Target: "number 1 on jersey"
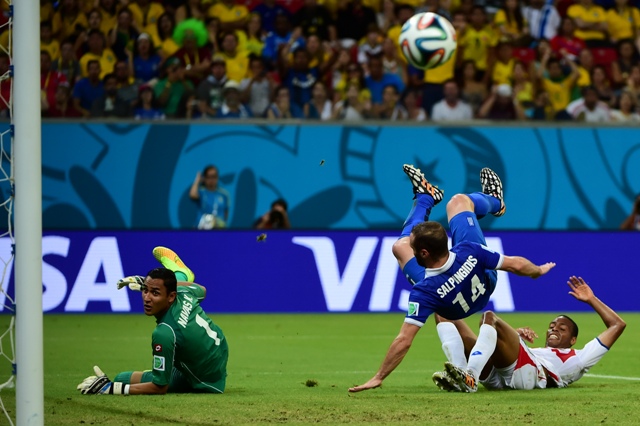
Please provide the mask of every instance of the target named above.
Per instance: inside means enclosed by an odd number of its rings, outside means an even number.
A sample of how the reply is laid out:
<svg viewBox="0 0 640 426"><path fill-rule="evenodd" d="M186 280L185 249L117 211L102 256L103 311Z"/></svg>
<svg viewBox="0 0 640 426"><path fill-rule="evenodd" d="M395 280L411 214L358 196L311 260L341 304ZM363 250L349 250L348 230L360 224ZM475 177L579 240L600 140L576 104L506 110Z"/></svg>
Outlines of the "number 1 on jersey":
<svg viewBox="0 0 640 426"><path fill-rule="evenodd" d="M208 322L203 318L199 315L195 315L195 320L197 324L198 325L203 328L204 328L208 336L214 340L216 345L219 346L220 344L220 340L217 335L216 331L212 330Z"/></svg>
<svg viewBox="0 0 640 426"><path fill-rule="evenodd" d="M485 294L486 289L484 285L476 275L474 275L471 280L471 301L474 302L482 295ZM470 307L460 291L453 300L453 303L458 303L465 313L469 311Z"/></svg>

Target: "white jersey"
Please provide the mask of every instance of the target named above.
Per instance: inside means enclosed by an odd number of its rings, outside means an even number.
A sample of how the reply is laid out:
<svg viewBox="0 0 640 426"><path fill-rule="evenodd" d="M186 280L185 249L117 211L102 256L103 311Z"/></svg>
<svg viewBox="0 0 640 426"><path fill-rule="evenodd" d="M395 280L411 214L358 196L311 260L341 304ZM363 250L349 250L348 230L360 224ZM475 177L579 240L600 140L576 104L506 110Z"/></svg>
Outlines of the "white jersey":
<svg viewBox="0 0 640 426"><path fill-rule="evenodd" d="M597 337L586 344L583 349L558 349L546 347L544 348L530 348L531 352L535 355L536 359L547 369L549 378L557 382L558 387L565 387L578 380L608 352L609 348L600 342Z"/></svg>

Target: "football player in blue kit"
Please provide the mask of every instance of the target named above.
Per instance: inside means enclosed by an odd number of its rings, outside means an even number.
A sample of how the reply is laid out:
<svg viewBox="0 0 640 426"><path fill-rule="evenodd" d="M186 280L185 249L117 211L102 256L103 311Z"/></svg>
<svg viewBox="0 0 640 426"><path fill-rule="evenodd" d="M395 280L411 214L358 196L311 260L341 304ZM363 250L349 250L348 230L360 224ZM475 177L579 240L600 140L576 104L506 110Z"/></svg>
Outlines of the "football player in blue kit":
<svg viewBox="0 0 640 426"><path fill-rule="evenodd" d="M447 216L452 237L452 248L448 250L448 238L444 227L437 222L428 220L431 209L443 199L443 191L427 181L421 171L411 165L404 165L403 169L412 182L415 202L404 225L399 240L394 244L393 253L407 279L414 285L409 297L408 311L399 334L392 343L384 360L377 373L367 383L350 388L349 392L357 392L381 386L382 382L400 363L408 351L417 333L432 313L452 320L465 318L483 309L487 304L497 282L497 269L533 278L546 274L556 264L551 262L537 265L523 257L502 255L487 248L478 220L490 213L496 216L502 216L506 210L503 198L503 188L499 176L489 168L482 169L480 175L482 192L454 195L447 204ZM485 342L489 346L496 341L495 328L488 327L479 331L478 342ZM478 356L478 362L482 362L483 356Z"/></svg>

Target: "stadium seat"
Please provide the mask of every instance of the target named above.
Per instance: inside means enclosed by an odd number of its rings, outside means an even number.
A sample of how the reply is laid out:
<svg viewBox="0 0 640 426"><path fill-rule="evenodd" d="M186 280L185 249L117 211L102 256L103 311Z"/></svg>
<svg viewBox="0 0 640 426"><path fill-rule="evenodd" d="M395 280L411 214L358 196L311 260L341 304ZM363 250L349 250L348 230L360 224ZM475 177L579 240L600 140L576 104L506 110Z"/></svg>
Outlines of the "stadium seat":
<svg viewBox="0 0 640 426"><path fill-rule="evenodd" d="M513 47L513 57L518 60L522 62L526 65L535 60L536 56L535 50L530 48L521 48Z"/></svg>

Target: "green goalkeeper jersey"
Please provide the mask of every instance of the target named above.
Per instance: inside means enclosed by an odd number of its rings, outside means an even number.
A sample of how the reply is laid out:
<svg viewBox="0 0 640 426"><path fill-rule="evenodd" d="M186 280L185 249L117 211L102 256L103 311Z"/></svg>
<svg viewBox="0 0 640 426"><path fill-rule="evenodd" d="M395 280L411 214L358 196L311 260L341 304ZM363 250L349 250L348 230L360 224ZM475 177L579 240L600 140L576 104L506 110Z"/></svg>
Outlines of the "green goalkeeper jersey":
<svg viewBox="0 0 640 426"><path fill-rule="evenodd" d="M195 391L219 393L224 391L228 353L227 341L221 329L211 321L200 306L200 301L204 299L204 290L196 285L178 287L176 299L169 309L161 319L157 320L157 325L152 336L153 366L153 383L160 386L169 385L175 368L178 370Z"/></svg>

